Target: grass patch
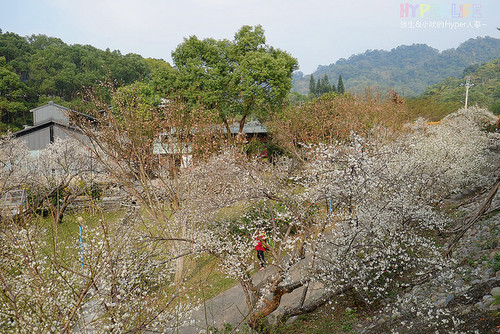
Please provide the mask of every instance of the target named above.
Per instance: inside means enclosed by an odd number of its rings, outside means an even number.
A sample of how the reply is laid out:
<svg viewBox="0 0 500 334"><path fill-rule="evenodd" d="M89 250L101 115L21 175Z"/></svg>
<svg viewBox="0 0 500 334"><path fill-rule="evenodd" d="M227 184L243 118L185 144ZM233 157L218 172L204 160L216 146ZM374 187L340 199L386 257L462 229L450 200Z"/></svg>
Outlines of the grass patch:
<svg viewBox="0 0 500 334"><path fill-rule="evenodd" d="M381 306L377 304L372 305L369 307L361 301L355 293L348 293L343 297L333 301L332 305L325 305L310 314L304 314L297 317L293 322L275 328L270 332L273 334L301 334L305 333L312 334L337 333L354 333L360 330L356 326L359 322L370 318L376 310L378 310Z"/></svg>
<svg viewBox="0 0 500 334"><path fill-rule="evenodd" d="M218 295L224 291L233 287L238 283L235 279L229 278L223 273L221 271L219 267L219 260L212 256L204 255L202 256L190 258L187 262L187 271L191 274L185 279L186 286L192 290L191 295L195 296L204 300L210 299Z"/></svg>
<svg viewBox="0 0 500 334"><path fill-rule="evenodd" d="M41 251L49 257L54 257L54 248L56 228L57 227L58 257L64 261L66 260L71 261L77 257L80 251L78 244L80 236L78 217L82 217L85 225L91 227L99 226L101 219L107 224L117 224L124 215L123 209L118 211L106 212L100 215L83 212L79 212L69 213L64 216L61 223L56 227L52 218L39 216L34 220L34 224L44 232L44 239L45 243L42 247Z"/></svg>

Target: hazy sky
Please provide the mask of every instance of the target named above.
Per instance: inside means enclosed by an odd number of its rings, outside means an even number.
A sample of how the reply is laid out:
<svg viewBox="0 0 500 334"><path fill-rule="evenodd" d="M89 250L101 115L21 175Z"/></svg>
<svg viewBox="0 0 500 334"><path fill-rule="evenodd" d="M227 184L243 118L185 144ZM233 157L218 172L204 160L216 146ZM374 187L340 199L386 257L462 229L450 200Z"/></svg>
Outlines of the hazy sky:
<svg viewBox="0 0 500 334"><path fill-rule="evenodd" d="M147 57L161 58L171 62L171 52L188 36L195 35L200 38L233 39L235 32L243 25L262 25L265 30L267 43L286 51L298 59L300 70L307 74L312 72L320 65L327 65L343 58L372 49L389 50L400 45L424 43L441 51L453 47L470 38L481 36L500 38L500 32L496 28L500 23L500 0L464 1L423 0L419 1L387 0L217 0L0 0L0 29L21 35L42 34L60 38L68 44L89 44L101 49L119 50L124 54L131 52Z"/></svg>

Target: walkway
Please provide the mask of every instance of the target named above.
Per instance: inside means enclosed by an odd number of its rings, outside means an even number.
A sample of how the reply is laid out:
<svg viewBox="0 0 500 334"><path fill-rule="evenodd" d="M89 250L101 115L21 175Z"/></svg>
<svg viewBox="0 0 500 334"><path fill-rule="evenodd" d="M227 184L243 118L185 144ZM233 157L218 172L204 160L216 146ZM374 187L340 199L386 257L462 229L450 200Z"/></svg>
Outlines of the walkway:
<svg viewBox="0 0 500 334"><path fill-rule="evenodd" d="M232 329L243 324L248 316L248 311L243 290L239 284L219 295L205 302L204 306L193 314L194 324L179 329L178 333L184 334L207 333L207 329L214 328L222 329L226 324L230 324ZM279 308L268 317L271 323L275 323L277 316L283 313L285 307L290 307L298 305L302 295L304 287L302 287L289 294L285 294L282 298ZM273 273L273 268L270 266L263 271L255 273L252 277L254 285ZM319 296L322 290L322 286L318 283L311 286L307 295L306 302ZM300 268L293 269L292 275L294 280L300 279Z"/></svg>

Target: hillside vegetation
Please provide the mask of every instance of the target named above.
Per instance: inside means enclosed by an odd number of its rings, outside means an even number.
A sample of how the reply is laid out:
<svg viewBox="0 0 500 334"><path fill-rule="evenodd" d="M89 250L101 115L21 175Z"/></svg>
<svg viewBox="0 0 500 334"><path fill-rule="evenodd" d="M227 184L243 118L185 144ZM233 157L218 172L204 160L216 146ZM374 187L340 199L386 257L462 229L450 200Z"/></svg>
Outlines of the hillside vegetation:
<svg viewBox="0 0 500 334"><path fill-rule="evenodd" d="M474 85L469 88L468 106L478 106L488 109L496 115L500 114L500 59L496 59L488 63L473 65L466 68L460 76L456 77L449 77L427 88L421 96L406 99L409 112L413 117L422 117L432 121L437 121L459 108L464 106L466 90L464 86L466 82L466 77L470 77L470 83Z"/></svg>
<svg viewBox="0 0 500 334"><path fill-rule="evenodd" d="M192 94L185 88L191 79L162 59L146 59L136 54L123 54L118 50L101 50L89 45L68 45L59 38L37 35L23 37L11 32L0 31L0 133L4 133L9 129L14 132L31 123L31 116L28 111L51 100L64 106L83 111L90 107L82 102L82 98L89 89L98 90L109 101L111 93L108 88L115 89L141 82L140 93L154 100L173 92L175 96ZM409 46L400 46L390 51L372 50L340 60L327 66L320 66L312 75L323 83L327 80L336 85L340 75L343 79L345 89L353 93L362 92L369 88L373 91L385 92L392 87L400 96L413 97L424 94L409 101L409 108L434 121L462 106L464 97L463 78L469 75L474 86L470 91L469 104L488 108L496 113L500 112L498 83L499 73L500 40L490 37L478 38L465 41L457 48L441 52L424 44L416 44ZM311 76L298 72L293 77L292 100L303 101L304 97L297 93L305 94L309 92ZM213 102L214 96L203 93L204 102ZM195 89L212 89L205 83ZM230 114L234 112L220 110L220 115ZM196 41L200 45L212 43L208 41ZM199 59L211 65L212 59ZM105 89L102 82L112 82ZM209 85L215 80L207 78ZM223 105L217 101L216 106ZM486 64L493 59L498 60Z"/></svg>
<svg viewBox="0 0 500 334"><path fill-rule="evenodd" d="M88 113L94 106L90 101L82 102L98 95L105 105L111 104L112 91L121 89L126 94L140 95L152 105L159 106L162 98L181 100L191 107L200 105L217 113L219 119L228 127L230 122L237 121L243 123L254 114L264 114L281 107L292 86L291 77L298 61L286 52L268 45L262 27L243 26L234 36L234 40L199 39L195 36L188 37L172 52L173 66L160 59L146 59L136 54L121 55L120 51L101 50L89 45L68 45L58 38L36 35L22 37L14 33L0 33L0 133L18 130L30 122L29 110L50 100L67 107Z"/></svg>
<svg viewBox="0 0 500 334"><path fill-rule="evenodd" d="M415 96L424 92L427 86L434 84L447 77L460 76L466 67L490 61L500 56L500 39L489 37L478 37L468 40L455 49L449 49L441 52L424 44L403 45L389 51L381 50L368 50L362 54L352 55L347 60L343 58L334 63L324 66L319 66L313 74L314 78L321 78L326 74L333 83L342 74L345 89L355 93L364 91L367 87L373 86L379 90L385 91L389 88L393 88L400 94L406 96ZM310 75L305 75L301 72L297 72L293 79L293 91L305 94L309 92L309 85Z"/></svg>
<svg viewBox="0 0 500 334"><path fill-rule="evenodd" d="M8 125L14 131L22 128L23 124L29 124L32 116L27 112L32 108L51 100L64 106L81 109L82 92L84 88L95 87L108 78L112 78L116 88L150 77L150 69L153 65L154 60L147 60L136 54L121 55L120 51L101 50L89 45L68 45L60 39L43 35L35 35L23 37L11 32L3 33L0 28L0 133L5 131Z"/></svg>
<svg viewBox="0 0 500 334"><path fill-rule="evenodd" d="M464 100L464 93L465 89L463 85L465 82L465 77L470 76L470 81L473 85L469 91L469 104L474 105L476 104L485 107L496 114L500 114L500 58L487 63L479 65L479 64L469 66L464 71L460 77L451 77L441 81L438 83L427 88L422 96L433 96L437 98L439 102L447 103L454 102L460 102Z"/></svg>

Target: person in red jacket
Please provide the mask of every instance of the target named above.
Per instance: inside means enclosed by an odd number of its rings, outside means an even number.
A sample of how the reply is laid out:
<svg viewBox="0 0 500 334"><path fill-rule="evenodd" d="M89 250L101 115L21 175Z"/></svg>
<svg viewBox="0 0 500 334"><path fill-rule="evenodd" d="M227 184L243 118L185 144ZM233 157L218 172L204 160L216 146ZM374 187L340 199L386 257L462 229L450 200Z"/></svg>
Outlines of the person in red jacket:
<svg viewBox="0 0 500 334"><path fill-rule="evenodd" d="M265 235L262 231L258 231L260 232L256 238L257 244L255 245L255 249L257 252L257 256L260 262L260 268L257 270L261 271L264 269L265 265L265 260L264 253L266 249L265 246Z"/></svg>

